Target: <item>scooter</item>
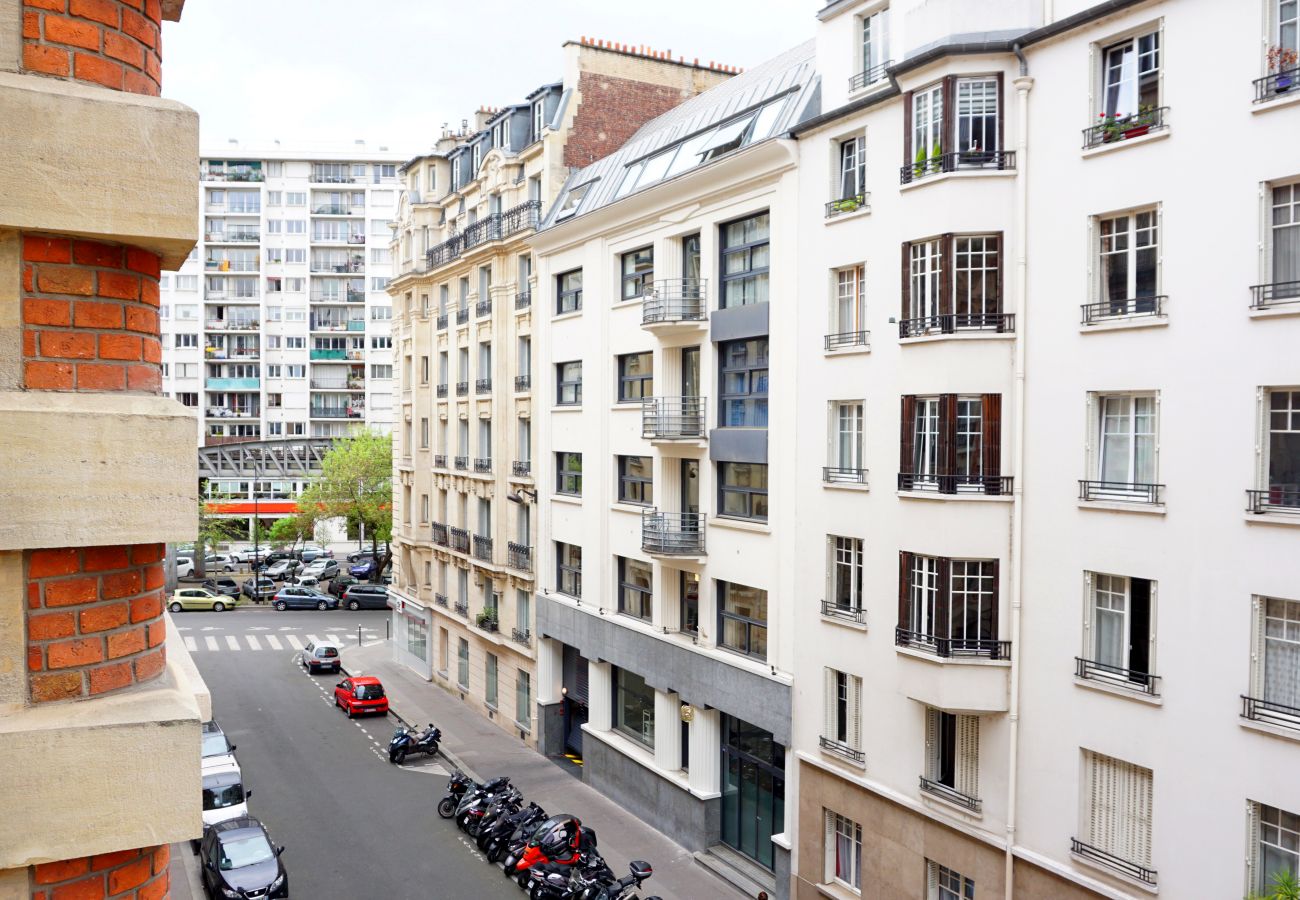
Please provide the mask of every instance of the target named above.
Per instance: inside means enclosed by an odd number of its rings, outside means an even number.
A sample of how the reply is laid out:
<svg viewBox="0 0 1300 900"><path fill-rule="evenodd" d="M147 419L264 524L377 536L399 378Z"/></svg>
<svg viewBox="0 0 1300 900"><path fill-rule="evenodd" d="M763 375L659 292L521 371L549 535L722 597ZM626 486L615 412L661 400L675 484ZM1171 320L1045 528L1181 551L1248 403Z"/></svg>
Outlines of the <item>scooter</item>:
<svg viewBox="0 0 1300 900"><path fill-rule="evenodd" d="M530 819L521 823L511 835L506 843L506 849L502 855L503 873L509 878L515 878L518 874L517 865L526 850L528 845L548 824L550 820L543 815L536 819Z"/></svg>
<svg viewBox="0 0 1300 900"><path fill-rule="evenodd" d="M654 874L651 865L643 860L634 860L629 865L630 874L619 879L606 882L578 895L578 900L634 900L628 890L639 890L643 882ZM650 897L645 900L661 900L657 897Z"/></svg>
<svg viewBox="0 0 1300 900"><path fill-rule="evenodd" d="M539 865L556 864L563 866L572 866L580 863L583 855L593 854L597 851L595 830L583 828L580 818L567 814L559 814L551 817L542 823L529 841L520 859L515 865L516 879L521 888L528 889L531 879L530 870Z"/></svg>
<svg viewBox="0 0 1300 900"><path fill-rule="evenodd" d="M517 788L512 786L490 804L479 822L476 834L476 842L480 850L484 851L492 830L498 821L505 820L519 810L522 803L523 795Z"/></svg>
<svg viewBox="0 0 1300 900"><path fill-rule="evenodd" d="M425 732L418 734L401 725L397 728L389 744L389 762L398 765L402 764L408 754L423 752L430 756L435 755L439 748L441 732L430 722Z"/></svg>
<svg viewBox="0 0 1300 900"><path fill-rule="evenodd" d="M582 853L573 862L553 862L536 864L528 870L529 880L526 886L530 900L565 900L582 896L582 892L591 886L598 890L601 885L615 880L612 871L597 852Z"/></svg>
<svg viewBox="0 0 1300 900"><path fill-rule="evenodd" d="M462 797L472 788L478 787L470 777L460 770L456 770L450 775L446 795L438 802L437 811L440 817L446 819L452 818Z"/></svg>
<svg viewBox="0 0 1300 900"><path fill-rule="evenodd" d="M471 836L476 836L479 825L488 808L499 799L509 786L509 778L504 775L480 785L477 789L467 792L458 805L456 812L456 825Z"/></svg>
<svg viewBox="0 0 1300 900"><path fill-rule="evenodd" d="M546 818L546 812L534 802L509 815L498 818L490 826L485 826L481 829L479 839L487 862L494 864L502 861L508 854L514 834L519 834L526 837L537 823ZM519 846L520 852L527 839L521 839Z"/></svg>

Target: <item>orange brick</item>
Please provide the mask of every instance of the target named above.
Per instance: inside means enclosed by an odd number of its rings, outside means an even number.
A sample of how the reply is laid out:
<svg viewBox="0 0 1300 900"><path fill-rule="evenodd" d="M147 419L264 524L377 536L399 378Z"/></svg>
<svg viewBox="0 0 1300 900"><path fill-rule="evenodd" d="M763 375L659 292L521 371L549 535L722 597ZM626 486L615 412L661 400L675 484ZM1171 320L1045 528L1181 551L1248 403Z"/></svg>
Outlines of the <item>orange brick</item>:
<svg viewBox="0 0 1300 900"><path fill-rule="evenodd" d="M31 644L28 648L28 658L27 662L29 671L34 672L40 672L44 667L44 661L42 647Z"/></svg>
<svg viewBox="0 0 1300 900"><path fill-rule="evenodd" d="M145 590L152 590L163 586L165 579L165 575L161 566L153 566L145 571Z"/></svg>
<svg viewBox="0 0 1300 900"><path fill-rule="evenodd" d="M34 291L34 268L28 264L23 267L23 279L22 284L23 290L29 292Z"/></svg>
<svg viewBox="0 0 1300 900"><path fill-rule="evenodd" d="M33 357L38 355L37 342L37 333L29 330L24 330L23 335L23 355L26 357Z"/></svg>
<svg viewBox="0 0 1300 900"><path fill-rule="evenodd" d="M47 41L98 51L100 47L100 28L87 22L80 22L60 16L44 15L44 34Z"/></svg>
<svg viewBox="0 0 1300 900"><path fill-rule="evenodd" d="M169 871L163 871L151 882L139 890L137 894L137 900L165 900L169 895Z"/></svg>
<svg viewBox="0 0 1300 900"><path fill-rule="evenodd" d="M72 636L75 632L75 620L71 612L64 612L33 616L28 619L28 637L32 640L48 640Z"/></svg>
<svg viewBox="0 0 1300 900"><path fill-rule="evenodd" d="M95 606L81 611L79 617L80 632L84 635L96 632L108 630L126 624L129 612L129 606L125 603L120 603L104 606Z"/></svg>
<svg viewBox="0 0 1300 900"><path fill-rule="evenodd" d="M161 392L161 371L159 367L154 365L133 365L128 368L128 390L135 390L150 391L156 393Z"/></svg>
<svg viewBox="0 0 1300 900"><path fill-rule="evenodd" d="M145 279L142 284L141 300L157 308L160 304L160 293L159 284L155 281Z"/></svg>
<svg viewBox="0 0 1300 900"><path fill-rule="evenodd" d="M83 689L83 678L81 672L62 672L33 675L30 680L31 698L38 703L66 699L82 695Z"/></svg>
<svg viewBox="0 0 1300 900"><path fill-rule="evenodd" d="M71 241L64 238L56 238L28 234L23 237L23 259L32 262L71 263Z"/></svg>
<svg viewBox="0 0 1300 900"><path fill-rule="evenodd" d="M137 653L146 649L146 629L142 627L130 631L107 635L108 658L115 659Z"/></svg>
<svg viewBox="0 0 1300 900"><path fill-rule="evenodd" d="M66 326L71 324L71 305L70 301L25 298L23 304L24 322L28 324L51 325Z"/></svg>
<svg viewBox="0 0 1300 900"><path fill-rule="evenodd" d="M161 344L160 341L152 338L144 338L142 345L142 360L149 363L161 364L162 358Z"/></svg>
<svg viewBox="0 0 1300 900"><path fill-rule="evenodd" d="M153 622L148 627L148 644L150 648L160 646L165 643L166 637L166 626L164 622Z"/></svg>
<svg viewBox="0 0 1300 900"><path fill-rule="evenodd" d="M90 694L94 695L127 686L132 683L133 678L130 662L119 662L91 670L89 674L89 684Z"/></svg>
<svg viewBox="0 0 1300 900"><path fill-rule="evenodd" d="M40 595L40 585L36 583L29 583L27 591L28 599L28 609L39 609L41 604Z"/></svg>
<svg viewBox="0 0 1300 900"><path fill-rule="evenodd" d="M148 76L156 82L160 82L161 78L160 57L155 53L147 53L145 57L145 71ZM159 31L157 39L159 43L158 53L160 52L161 34Z"/></svg>
<svg viewBox="0 0 1300 900"><path fill-rule="evenodd" d="M48 669L59 669L86 665L102 661L104 657L103 643L98 639L90 639L80 638L78 639L51 644L47 650Z"/></svg>
<svg viewBox="0 0 1300 900"><path fill-rule="evenodd" d="M78 552L75 548L59 548L55 549L40 549L32 551L29 561L28 572L28 577L32 579L72 574L80 570L80 563Z"/></svg>
<svg viewBox="0 0 1300 900"><path fill-rule="evenodd" d="M141 338L131 335L104 334L99 336L99 356L103 359L138 361L141 357Z"/></svg>
<svg viewBox="0 0 1300 900"><path fill-rule="evenodd" d="M161 561L165 555L164 545L156 543L133 545L131 552L132 562L137 565L144 565Z"/></svg>
<svg viewBox="0 0 1300 900"><path fill-rule="evenodd" d="M141 274L150 276L155 279L159 278L161 271L161 259L159 255L136 247L128 247L126 254L126 268Z"/></svg>
<svg viewBox="0 0 1300 900"><path fill-rule="evenodd" d="M23 15L23 37L30 38L41 39L41 13L25 12Z"/></svg>
<svg viewBox="0 0 1300 900"><path fill-rule="evenodd" d="M72 605L94 601L98 599L98 583L96 578L90 577L48 583L45 587L45 603L47 607L56 607Z"/></svg>
<svg viewBox="0 0 1300 900"><path fill-rule="evenodd" d="M103 576L101 584L101 596L105 599L115 599L134 595L141 592L142 579L139 571L130 571Z"/></svg>
<svg viewBox="0 0 1300 900"><path fill-rule="evenodd" d="M27 70L66 78L70 71L68 51L53 47L28 43L23 45L23 68Z"/></svg>
<svg viewBox="0 0 1300 900"><path fill-rule="evenodd" d="M35 866L35 882L39 885L51 884L67 880L87 873L90 869L90 861L86 858L78 858L47 863L42 863Z"/></svg>
<svg viewBox="0 0 1300 900"><path fill-rule="evenodd" d="M79 359L92 359L96 357L94 334L71 332L42 331L40 335L41 355L48 357Z"/></svg>
<svg viewBox="0 0 1300 900"><path fill-rule="evenodd" d="M156 618L162 613L162 599L157 593L131 600L130 621L136 623Z"/></svg>
<svg viewBox="0 0 1300 900"><path fill-rule="evenodd" d="M157 83L147 75L129 68L124 70L123 91L140 95L157 96L159 92Z"/></svg>
<svg viewBox="0 0 1300 900"><path fill-rule="evenodd" d="M140 295L140 281L139 276L114 272L101 272L99 276L98 289L98 296L127 300L138 300Z"/></svg>
<svg viewBox="0 0 1300 900"><path fill-rule="evenodd" d="M95 56L77 52L74 56L74 75L75 79L93 82L115 90L121 90L123 79L123 70L121 64Z"/></svg>
<svg viewBox="0 0 1300 900"><path fill-rule="evenodd" d="M123 322L123 313L121 305L116 303L82 301L75 304L74 315L74 323L78 327L101 329L121 329Z"/></svg>
<svg viewBox="0 0 1300 900"><path fill-rule="evenodd" d="M84 559L83 570L89 572L99 572L127 568L129 564L127 546L102 546L87 548L84 553Z"/></svg>
<svg viewBox="0 0 1300 900"><path fill-rule="evenodd" d="M67 294L89 296L93 294L93 273L84 268L41 266L37 274L37 283L40 291L44 293Z"/></svg>
<svg viewBox="0 0 1300 900"><path fill-rule="evenodd" d="M148 858L143 858L129 864L113 870L108 874L108 888L110 895L115 895L138 887L152 876L152 860Z"/></svg>
<svg viewBox="0 0 1300 900"><path fill-rule="evenodd" d="M104 40L104 53L108 56L126 63L138 69L143 68L145 51L141 44L131 38L112 31L106 31L103 36Z"/></svg>
<svg viewBox="0 0 1300 900"><path fill-rule="evenodd" d="M113 0L71 0L70 11L72 15L100 22L110 26L116 30L119 26L119 5Z"/></svg>
<svg viewBox="0 0 1300 900"><path fill-rule="evenodd" d="M143 16L128 9L122 9L122 17L121 30L138 40L150 48L154 48L157 43L158 26L151 22Z"/></svg>
<svg viewBox="0 0 1300 900"><path fill-rule="evenodd" d="M101 900L105 896L104 889L104 881L103 876L58 887L53 889L50 895L50 900Z"/></svg>
<svg viewBox="0 0 1300 900"><path fill-rule="evenodd" d="M161 24L161 9L159 0L145 0L144 12L148 18L156 24Z"/></svg>
<svg viewBox="0 0 1300 900"><path fill-rule="evenodd" d="M135 672L137 681L144 681L155 677L162 672L165 666L165 645L157 649L157 650L135 659Z"/></svg>
<svg viewBox="0 0 1300 900"><path fill-rule="evenodd" d="M47 362L30 361L25 363L25 386L30 389L45 390L66 390L73 388L73 370L71 364Z"/></svg>
<svg viewBox="0 0 1300 900"><path fill-rule="evenodd" d="M153 852L153 870L156 875L167 869L170 861L170 846L165 844L156 848Z"/></svg>
<svg viewBox="0 0 1300 900"><path fill-rule="evenodd" d="M123 247L94 241L76 240L73 246L73 258L76 263L84 265L120 268L123 260Z"/></svg>
<svg viewBox="0 0 1300 900"><path fill-rule="evenodd" d="M101 871L121 864L130 860L139 858L141 852L137 849L128 849L94 856L91 860L91 866L93 871Z"/></svg>
<svg viewBox="0 0 1300 900"><path fill-rule="evenodd" d="M24 5L29 7L45 9L61 12L65 12L67 0L24 0Z"/></svg>
<svg viewBox="0 0 1300 900"><path fill-rule="evenodd" d="M82 390L123 390L125 381L125 369L119 366L82 363L77 366L77 389Z"/></svg>

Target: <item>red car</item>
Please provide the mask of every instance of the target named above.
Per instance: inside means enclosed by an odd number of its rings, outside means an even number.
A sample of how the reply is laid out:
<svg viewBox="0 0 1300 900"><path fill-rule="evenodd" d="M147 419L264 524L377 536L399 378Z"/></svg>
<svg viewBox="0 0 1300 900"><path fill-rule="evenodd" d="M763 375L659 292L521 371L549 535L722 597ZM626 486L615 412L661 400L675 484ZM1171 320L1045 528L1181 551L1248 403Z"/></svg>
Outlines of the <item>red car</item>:
<svg viewBox="0 0 1300 900"><path fill-rule="evenodd" d="M389 707L389 703L380 680L373 676L348 677L337 684L334 693L335 704L344 710L350 718L357 714L366 713L387 714Z"/></svg>

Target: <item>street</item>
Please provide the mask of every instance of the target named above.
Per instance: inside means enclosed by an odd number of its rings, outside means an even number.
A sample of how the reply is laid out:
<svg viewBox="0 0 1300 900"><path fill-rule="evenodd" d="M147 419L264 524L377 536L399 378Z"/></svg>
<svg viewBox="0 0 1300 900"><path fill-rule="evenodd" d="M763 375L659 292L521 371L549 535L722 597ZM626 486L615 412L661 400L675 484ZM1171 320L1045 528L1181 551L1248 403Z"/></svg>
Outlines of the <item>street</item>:
<svg viewBox="0 0 1300 900"><path fill-rule="evenodd" d="M221 613L180 613L173 617L212 694L214 716L236 748L246 788L252 789L249 812L265 823L275 843L286 845L284 860L294 896L412 898L447 897L520 898L520 892L494 867L488 866L455 826L437 816L436 804L445 789L447 768L442 757L424 758L400 768L387 763L386 746L395 726L391 719L350 720L333 704L333 688L341 676L331 674L310 676L295 662L296 648L315 638L340 638L345 665L359 631L366 642L384 639L387 611L276 611L265 608L243 608Z"/></svg>

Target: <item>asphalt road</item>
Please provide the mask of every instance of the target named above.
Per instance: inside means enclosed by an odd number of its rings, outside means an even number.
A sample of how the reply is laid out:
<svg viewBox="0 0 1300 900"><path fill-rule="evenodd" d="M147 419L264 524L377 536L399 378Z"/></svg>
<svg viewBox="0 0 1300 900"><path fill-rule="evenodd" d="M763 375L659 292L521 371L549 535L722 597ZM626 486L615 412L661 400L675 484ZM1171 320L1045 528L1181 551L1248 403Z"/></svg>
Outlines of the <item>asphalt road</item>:
<svg viewBox="0 0 1300 900"><path fill-rule="evenodd" d="M181 613L173 617L182 635L193 640L192 656L212 694L214 716L235 745L246 788L253 790L249 812L263 821L275 842L286 846L284 861L294 897L378 898L508 898L516 900L523 896L450 822L438 818L435 807L446 786L446 762L440 756L398 768L387 763L387 743L395 727L389 719L350 720L334 706L332 690L340 675L308 675L294 661L291 637L305 644L308 635L344 637L344 661L349 643L355 647L358 626L382 640L388 614L384 611L276 611L263 608L211 613Z"/></svg>

